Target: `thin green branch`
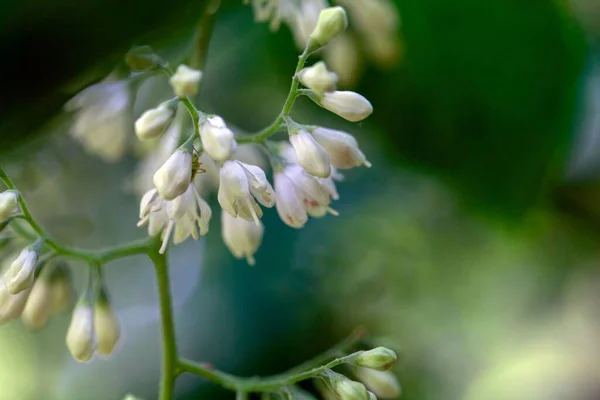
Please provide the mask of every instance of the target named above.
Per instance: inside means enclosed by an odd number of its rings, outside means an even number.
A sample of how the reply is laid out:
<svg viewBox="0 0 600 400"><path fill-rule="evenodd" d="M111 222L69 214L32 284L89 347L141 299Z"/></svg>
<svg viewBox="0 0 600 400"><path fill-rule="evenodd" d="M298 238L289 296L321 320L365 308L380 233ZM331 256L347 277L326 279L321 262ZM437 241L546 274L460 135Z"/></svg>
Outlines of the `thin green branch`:
<svg viewBox="0 0 600 400"><path fill-rule="evenodd" d="M157 278L161 319L162 345L162 366L161 379L159 391L159 400L172 400L174 396L175 381L179 371L177 360L177 351L174 322L172 307L172 302L170 282L167 260L165 254L158 254L158 244L156 244L153 250L147 253L154 264Z"/></svg>
<svg viewBox="0 0 600 400"><path fill-rule="evenodd" d="M146 253L153 239L149 238L139 241L134 241L113 247L99 250L84 250L63 245L54 240L41 226L32 215L24 198L1 166L0 169L0 180L6 185L8 189L18 192L18 202L21 213L18 215L19 219L26 220L33 231L33 234L20 224L19 221L11 221L11 226L15 232L28 241L33 241L39 238L44 239L44 246L50 249L57 255L67 256L85 261L90 264L104 263L121 258Z"/></svg>
<svg viewBox="0 0 600 400"><path fill-rule="evenodd" d="M191 373L209 380L233 391L250 393L253 392L265 392L276 391L287 386L310 378L317 377L325 371L343 363L350 361L354 355L342 356L359 342L363 335L364 330L360 329L355 331L347 338L334 347L310 360L282 374L275 375L270 377L251 377L247 378L234 376L220 371L208 366L185 359L179 359L179 371Z"/></svg>

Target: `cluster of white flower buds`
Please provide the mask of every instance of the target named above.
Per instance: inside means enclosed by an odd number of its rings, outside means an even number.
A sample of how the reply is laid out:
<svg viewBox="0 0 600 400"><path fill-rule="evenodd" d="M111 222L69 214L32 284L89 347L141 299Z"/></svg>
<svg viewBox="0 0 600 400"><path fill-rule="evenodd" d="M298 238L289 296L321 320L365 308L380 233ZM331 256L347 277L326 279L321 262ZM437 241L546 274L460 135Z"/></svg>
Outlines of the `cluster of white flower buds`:
<svg viewBox="0 0 600 400"><path fill-rule="evenodd" d="M239 161L236 137L221 116L205 114L194 108L192 115L198 128L154 173L152 187L141 199L139 226L148 225L148 235L162 235L161 252L165 252L172 236L175 245L190 237L195 239L207 233L212 213L206 201L200 197L194 181L200 170L200 159L207 157L218 171L218 202L223 211L221 216L223 241L235 257L246 259L249 264L255 264L254 256L262 240L264 229L261 219L263 212L262 207L270 208L275 206L283 222L294 228L302 228L310 217L321 217L328 213L338 215L330 206L331 201L339 198L334 181L342 178L337 170L370 165L354 137L343 131L316 126L297 124L287 114L282 116L289 135L289 142L260 142L269 155L273 169L273 187L260 166ZM328 70L322 61L300 70L294 78L307 88L304 93L319 105L349 121L361 121L370 115L373 109L368 100L354 92L336 90L337 75ZM135 123L135 131L140 140L156 139L169 129L175 116L178 101L188 101L188 97L197 95L202 73L182 64L170 78L170 83L176 97L142 114ZM305 54L309 54L322 47L347 28L347 15L342 7L332 7L320 10L313 30L309 33Z"/></svg>
<svg viewBox="0 0 600 400"><path fill-rule="evenodd" d="M317 386L325 399L336 398L342 400L361 400L394 399L400 396L401 390L400 386L394 374L389 369L397 362L397 357L394 351L384 347L378 347L371 350L358 352L354 354L350 363L353 367L352 372L357 380L353 380L339 373L327 369L323 375L325 379L326 385Z"/></svg>
<svg viewBox="0 0 600 400"><path fill-rule="evenodd" d="M84 293L76 305L66 337L66 343L69 350L74 359L80 362L88 362L96 353L102 356L108 356L113 352L120 338L120 326L119 321L110 304L106 290L100 282L96 282L88 292Z"/></svg>
<svg viewBox="0 0 600 400"><path fill-rule="evenodd" d="M45 326L52 314L61 313L67 310L71 304L72 294L71 281L69 271L66 265L60 263L52 264L39 259L40 248L38 243L23 249L19 254L6 257L0 284L0 324L4 324L12 320L20 317L24 324L35 330L40 329Z"/></svg>
<svg viewBox="0 0 600 400"><path fill-rule="evenodd" d="M326 9L329 2L344 7L348 12L353 25L353 32L348 32L337 35L324 50L323 56L330 66L339 76L339 80L342 84L347 86L355 83L362 68L363 59L367 57L379 66L384 68L396 65L401 55L401 43L398 36L400 21L398 10L391 0L245 0L253 5L255 20L259 22L270 21L272 30L276 30L282 22L286 23L291 30L299 48L304 48L311 38L316 26L320 12Z"/></svg>

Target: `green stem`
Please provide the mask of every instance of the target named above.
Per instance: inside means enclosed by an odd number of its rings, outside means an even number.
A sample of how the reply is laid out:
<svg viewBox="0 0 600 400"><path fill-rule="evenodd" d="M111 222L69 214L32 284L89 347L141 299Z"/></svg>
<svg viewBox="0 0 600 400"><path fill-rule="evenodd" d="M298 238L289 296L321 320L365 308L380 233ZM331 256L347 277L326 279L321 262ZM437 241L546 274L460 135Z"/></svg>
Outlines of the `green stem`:
<svg viewBox="0 0 600 400"><path fill-rule="evenodd" d="M204 69L206 62L206 56L212 35L218 7L212 4L216 0L212 0L205 5L206 9L203 13L198 25L196 37L194 41L194 49L189 60L189 66L195 69L202 70Z"/></svg>
<svg viewBox="0 0 600 400"><path fill-rule="evenodd" d="M342 357L339 357L345 353L359 342L363 335L363 330L356 330L346 339L324 353L282 374L275 375L270 377L253 377L247 378L234 376L220 371L205 365L184 359L179 360L179 371L191 373L209 380L231 390L239 392L267 392L279 390L281 388L307 379L319 376L326 370L351 360L354 354Z"/></svg>
<svg viewBox="0 0 600 400"><path fill-rule="evenodd" d="M248 398L248 393L244 391L237 391L236 396L236 400L247 400Z"/></svg>
<svg viewBox="0 0 600 400"><path fill-rule="evenodd" d="M14 231L29 241L39 238L44 239L44 246L50 249L57 255L67 256L85 261L92 264L104 263L121 258L146 253L153 238L149 238L139 241L134 241L110 248L95 250L84 250L62 245L53 239L37 222L31 213L27 204L24 198L1 166L0 168L0 179L10 190L14 190L18 192L18 202L22 215L18 218L25 220L29 225L36 235L33 235L29 232L17 221L10 221Z"/></svg>
<svg viewBox="0 0 600 400"><path fill-rule="evenodd" d="M151 251L147 253L154 264L156 272L161 318L162 346L162 363L161 380L159 390L159 400L172 400L174 396L175 381L178 373L177 351L174 322L171 298L171 292L168 265L165 255L159 254L156 247Z"/></svg>

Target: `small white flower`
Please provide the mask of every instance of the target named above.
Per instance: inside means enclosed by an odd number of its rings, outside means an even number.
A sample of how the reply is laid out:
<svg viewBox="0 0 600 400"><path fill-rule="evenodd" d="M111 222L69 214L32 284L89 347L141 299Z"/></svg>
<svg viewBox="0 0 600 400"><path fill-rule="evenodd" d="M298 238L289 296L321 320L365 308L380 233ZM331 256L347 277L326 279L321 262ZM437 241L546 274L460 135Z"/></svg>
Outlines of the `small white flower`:
<svg viewBox="0 0 600 400"><path fill-rule="evenodd" d="M39 329L46 325L52 311L53 305L53 292L51 284L47 279L40 278L34 283L24 309L21 315L22 322L33 329Z"/></svg>
<svg viewBox="0 0 600 400"><path fill-rule="evenodd" d="M17 211L18 201L18 196L16 192L8 190L0 193L0 222L4 220Z"/></svg>
<svg viewBox="0 0 600 400"><path fill-rule="evenodd" d="M200 128L200 134L203 148L213 160L224 161L230 158L237 146L233 132L227 127L223 119L218 116L214 116L207 118Z"/></svg>
<svg viewBox="0 0 600 400"><path fill-rule="evenodd" d="M295 228L302 228L308 220L308 216L303 203L299 195L297 194L295 186L291 179L282 172L276 172L274 176L274 183L276 198L276 208L279 215L283 222L289 226Z"/></svg>
<svg viewBox="0 0 600 400"><path fill-rule="evenodd" d="M365 156L359 148L356 139L351 135L345 132L337 130L318 127L311 132L315 140L328 152L332 165L341 169L346 169L362 165L369 167L372 165L366 160Z"/></svg>
<svg viewBox="0 0 600 400"><path fill-rule="evenodd" d="M120 325L117 317L113 311L111 305L106 301L100 300L95 302L93 310L95 336L97 341L97 350L100 355L108 355L112 353L120 337Z"/></svg>
<svg viewBox="0 0 600 400"><path fill-rule="evenodd" d="M175 113L175 108L170 105L170 102L164 102L157 107L146 111L136 120L134 125L136 136L141 140L156 139L163 135L174 117Z"/></svg>
<svg viewBox="0 0 600 400"><path fill-rule="evenodd" d="M312 135L305 130L303 128L296 133L290 132L289 139L296 153L297 162L303 167L306 172L316 177L327 178L331 172L331 164L329 156L327 152L315 139Z"/></svg>
<svg viewBox="0 0 600 400"><path fill-rule="evenodd" d="M351 122L358 122L368 117L372 113L373 109L372 105L366 98L359 94L351 91L336 91L332 92L326 92L317 104L328 110Z"/></svg>
<svg viewBox="0 0 600 400"><path fill-rule="evenodd" d="M114 82L106 81L87 88L70 100L65 106L67 110L76 111L74 121L70 131L71 135L79 141L87 151L98 155L107 162L114 162L120 159L125 153L127 146L127 137L132 124L131 105L132 98L127 80Z"/></svg>
<svg viewBox="0 0 600 400"><path fill-rule="evenodd" d="M13 261L7 271L4 272L3 279L10 293L15 294L31 287L33 283L35 270L38 256L37 257L37 252L29 248L24 248L17 258Z"/></svg>
<svg viewBox="0 0 600 400"><path fill-rule="evenodd" d="M250 266L255 264L254 255L260 246L265 228L261 222L258 226L254 222L232 216L226 212L221 212L222 226L222 236L224 242L234 256L239 259L245 258Z"/></svg>
<svg viewBox="0 0 600 400"><path fill-rule="evenodd" d="M347 16L345 10L339 6L331 7L325 9L320 12L316 26L314 30L310 35L310 39L319 47L326 45L333 38L341 33L347 28L348 22Z"/></svg>
<svg viewBox="0 0 600 400"><path fill-rule="evenodd" d="M200 81L202 77L202 72L189 67L181 63L178 67L174 75L168 80L176 96L181 97L193 97L197 95Z"/></svg>
<svg viewBox="0 0 600 400"><path fill-rule="evenodd" d="M335 215L339 214L329 207L332 198L338 197L332 178L319 179L306 173L302 168L297 165L289 165L282 171L294 185L296 195L298 196L309 215L313 217L321 217L328 213Z"/></svg>
<svg viewBox="0 0 600 400"><path fill-rule="evenodd" d="M257 167L235 161L226 161L223 165L220 171L220 183L218 195L218 199L219 203L224 210L235 217L240 217L247 220L254 220L257 225L261 224L258 218L262 217L262 211L260 207L256 202L253 196L263 205L267 207L272 207L274 197L272 188L261 169Z"/></svg>
<svg viewBox="0 0 600 400"><path fill-rule="evenodd" d="M27 301L31 289L27 289L16 294L10 293L3 280L0 278L0 325L4 324L11 320L19 317L23 311Z"/></svg>
<svg viewBox="0 0 600 400"><path fill-rule="evenodd" d="M178 244L182 242L190 236L197 240L200 235L205 235L208 231L209 222L212 215L211 209L208 205L198 194L193 184L189 184L187 190L180 196L170 201L162 199L156 191L150 190L142 199L140 206L140 220L137 226L142 226L148 223L148 232L150 236L154 236L162 232L162 245L160 251L161 254L165 252L170 238L174 230L174 236L173 240L174 244Z"/></svg>
<svg viewBox="0 0 600 400"><path fill-rule="evenodd" d="M166 200L171 200L184 193L187 189L190 183L192 175L192 153L183 149L178 149L168 159L158 171L154 174L153 181L160 196Z"/></svg>
<svg viewBox="0 0 600 400"><path fill-rule="evenodd" d="M327 91L333 91L335 90L338 79L336 74L328 70L326 64L322 61L320 61L310 67L302 69L298 74L298 78L301 83L315 92L319 94L322 94Z"/></svg>
<svg viewBox="0 0 600 400"><path fill-rule="evenodd" d="M94 313L90 304L85 301L80 301L73 312L70 324L66 336L66 344L70 353L74 359L80 362L86 362L91 359L96 349L97 344L94 329Z"/></svg>

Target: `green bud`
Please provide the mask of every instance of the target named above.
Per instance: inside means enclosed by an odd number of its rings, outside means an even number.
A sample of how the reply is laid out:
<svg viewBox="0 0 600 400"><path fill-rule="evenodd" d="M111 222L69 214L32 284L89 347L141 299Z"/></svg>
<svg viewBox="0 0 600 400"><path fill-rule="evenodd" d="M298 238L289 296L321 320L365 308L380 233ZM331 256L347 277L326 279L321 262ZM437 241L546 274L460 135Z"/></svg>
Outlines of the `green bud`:
<svg viewBox="0 0 600 400"><path fill-rule="evenodd" d="M316 27L309 37L309 46L311 45L313 51L326 45L329 41L342 32L347 28L348 22L346 11L341 6L337 6L331 7L325 9L320 12Z"/></svg>
<svg viewBox="0 0 600 400"><path fill-rule="evenodd" d="M369 368L382 371L390 369L394 365L397 360L397 356L393 350L383 347L378 347L371 350L359 353L354 362L358 366Z"/></svg>
<svg viewBox="0 0 600 400"><path fill-rule="evenodd" d="M370 400L370 398L366 388L362 383L350 380L351 379L343 379L336 382L335 386L335 390L341 400Z"/></svg>
<svg viewBox="0 0 600 400"><path fill-rule="evenodd" d="M155 71L161 68L164 64L164 60L157 54L154 51L150 46L140 46L132 49L126 54L125 59L128 66L134 71L140 72L149 71Z"/></svg>

